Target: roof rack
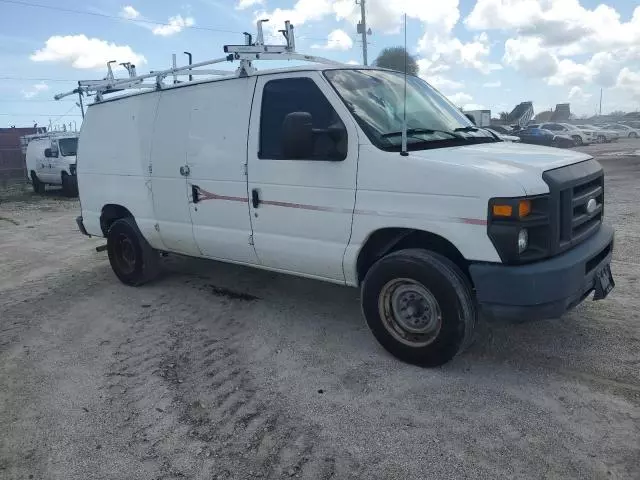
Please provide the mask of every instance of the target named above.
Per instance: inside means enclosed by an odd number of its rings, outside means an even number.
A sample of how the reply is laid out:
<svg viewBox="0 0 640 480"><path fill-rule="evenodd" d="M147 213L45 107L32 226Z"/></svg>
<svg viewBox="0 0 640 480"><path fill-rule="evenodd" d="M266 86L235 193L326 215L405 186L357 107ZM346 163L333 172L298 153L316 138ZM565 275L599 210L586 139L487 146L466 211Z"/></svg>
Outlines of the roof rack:
<svg viewBox="0 0 640 480"><path fill-rule="evenodd" d="M135 65L128 63L120 63L128 72L128 78L116 78L111 67L115 60L107 62L107 76L100 80L84 80L78 81L78 87L71 91L54 95L56 100L75 94L81 96L95 94L95 101L99 102L103 100L103 95L118 92L134 89L160 90L166 87L164 81L169 76L173 77L173 84L182 83L189 83L193 80L179 82L177 78L178 73L191 76L198 75L210 75L243 77L253 74L256 70L252 63L256 60L295 60L332 65L342 65L341 63L326 58L296 53L295 48L294 26L286 20L284 30L279 30L283 35L286 41L286 45L268 45L264 44L263 25L268 19L257 20L257 34L255 43L251 34L244 31L245 41L244 45L224 45L224 51L227 55L219 58L180 67L176 67L176 56L173 54L173 67L167 70L151 72L143 75L137 75ZM204 67L216 64L236 61L240 62L236 71L201 69ZM155 79L154 83L144 81L149 79Z"/></svg>

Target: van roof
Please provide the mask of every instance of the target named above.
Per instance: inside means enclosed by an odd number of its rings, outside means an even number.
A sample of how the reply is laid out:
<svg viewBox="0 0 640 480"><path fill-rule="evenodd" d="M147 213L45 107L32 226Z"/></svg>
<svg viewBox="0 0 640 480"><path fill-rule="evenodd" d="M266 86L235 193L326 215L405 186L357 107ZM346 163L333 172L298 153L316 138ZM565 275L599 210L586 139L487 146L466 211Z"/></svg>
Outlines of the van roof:
<svg viewBox="0 0 640 480"><path fill-rule="evenodd" d="M94 102L86 106L89 107L115 101L157 92L182 88L187 88L193 86L216 82L242 79L247 77L240 77L236 75L235 70L229 70L229 76L213 76L208 78L170 85L163 86L161 90L131 91L121 95L111 96L99 102ZM260 70L254 72L249 76L259 76L290 73L293 72L318 71L341 70L382 70L391 71L391 70L373 66L369 66L350 64L329 65L323 64L310 64L306 65Z"/></svg>

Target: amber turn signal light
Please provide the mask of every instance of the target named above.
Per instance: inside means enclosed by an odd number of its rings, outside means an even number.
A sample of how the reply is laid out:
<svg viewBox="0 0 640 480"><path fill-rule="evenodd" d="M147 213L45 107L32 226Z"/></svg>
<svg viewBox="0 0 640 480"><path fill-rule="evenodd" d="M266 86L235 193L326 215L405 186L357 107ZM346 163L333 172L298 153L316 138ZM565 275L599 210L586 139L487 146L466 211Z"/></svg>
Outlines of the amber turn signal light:
<svg viewBox="0 0 640 480"><path fill-rule="evenodd" d="M504 204L495 204L492 208L492 213L494 217L514 217L514 208L512 205ZM531 208L532 208L530 200L519 200L518 203L518 209L517 213L519 218L523 218L527 216L531 213Z"/></svg>
<svg viewBox="0 0 640 480"><path fill-rule="evenodd" d="M511 217L513 212L513 210L512 206L508 205L493 205L493 210L492 212L494 217Z"/></svg>

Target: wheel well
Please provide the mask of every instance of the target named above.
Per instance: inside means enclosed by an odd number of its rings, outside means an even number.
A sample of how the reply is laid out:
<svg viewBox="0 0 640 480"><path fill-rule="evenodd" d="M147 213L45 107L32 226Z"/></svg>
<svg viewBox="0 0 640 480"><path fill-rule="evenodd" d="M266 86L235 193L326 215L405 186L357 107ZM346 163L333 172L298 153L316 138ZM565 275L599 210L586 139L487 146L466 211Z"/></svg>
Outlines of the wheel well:
<svg viewBox="0 0 640 480"><path fill-rule="evenodd" d="M104 235L106 236L111 226L116 220L127 217L133 217L130 211L124 207L120 205L114 204L106 204L102 209L100 220L101 229Z"/></svg>
<svg viewBox="0 0 640 480"><path fill-rule="evenodd" d="M439 253L455 263L471 282L469 271L469 263L455 246L451 242L436 234L419 230L399 228L388 228L375 231L365 243L358 256L357 265L358 280L360 284L371 266L378 260L388 254L398 250L412 248L419 248Z"/></svg>

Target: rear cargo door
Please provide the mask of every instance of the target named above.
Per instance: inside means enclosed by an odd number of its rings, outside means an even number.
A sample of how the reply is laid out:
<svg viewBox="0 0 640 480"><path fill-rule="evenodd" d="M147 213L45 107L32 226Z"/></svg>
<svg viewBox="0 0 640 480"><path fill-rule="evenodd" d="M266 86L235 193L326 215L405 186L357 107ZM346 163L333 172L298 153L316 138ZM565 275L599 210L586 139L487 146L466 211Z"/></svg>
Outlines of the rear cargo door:
<svg viewBox="0 0 640 480"><path fill-rule="evenodd" d="M189 170L187 164L187 148L192 99L188 88L169 90L162 92L157 111L152 140L150 169L155 217L160 237L167 250L194 256L200 255L193 233L190 208Z"/></svg>

